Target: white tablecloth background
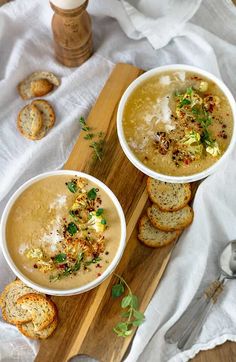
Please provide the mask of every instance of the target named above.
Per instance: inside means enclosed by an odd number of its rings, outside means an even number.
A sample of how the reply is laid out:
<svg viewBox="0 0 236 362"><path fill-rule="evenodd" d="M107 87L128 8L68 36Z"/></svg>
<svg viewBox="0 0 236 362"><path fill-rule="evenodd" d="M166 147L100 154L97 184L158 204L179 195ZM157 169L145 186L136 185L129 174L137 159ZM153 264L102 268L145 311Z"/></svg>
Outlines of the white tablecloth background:
<svg viewBox="0 0 236 362"><path fill-rule="evenodd" d="M0 207L1 214L7 201L16 188L31 177L45 171L60 168L68 157L80 131L78 119L81 115L86 117L116 62L130 63L146 70L161 65L173 63L183 63L198 66L221 77L236 96L236 8L230 0L165 0L129 0L129 2L114 0L90 0L89 11L92 15L95 50L94 54L82 67L69 69L56 62L53 56L52 36L50 26L52 12L46 0L16 0L0 8ZM166 344L163 337L167 329L173 324L186 308L198 289L206 286L208 282L218 276L217 261L219 253L227 242L236 238L236 219L235 215L236 197L236 169L235 165L236 149L219 172L205 180L198 189L194 202L195 217L192 226L184 232L173 254L167 270L146 312L146 322L139 328L126 361L183 362L194 356L199 350L212 348L228 339L236 341L236 313L235 309L236 291L234 280L228 283L224 293L208 318L196 344L188 351L180 353L175 346ZM46 98L55 106L57 117L56 125L45 138L38 142L32 142L23 138L16 130L16 119L18 111L26 103L19 98L16 89L16 84L31 72L40 69L52 70L61 77L62 85ZM20 335L15 329L0 320L0 361L32 361L38 346ZM0 253L0 289L14 277Z"/></svg>

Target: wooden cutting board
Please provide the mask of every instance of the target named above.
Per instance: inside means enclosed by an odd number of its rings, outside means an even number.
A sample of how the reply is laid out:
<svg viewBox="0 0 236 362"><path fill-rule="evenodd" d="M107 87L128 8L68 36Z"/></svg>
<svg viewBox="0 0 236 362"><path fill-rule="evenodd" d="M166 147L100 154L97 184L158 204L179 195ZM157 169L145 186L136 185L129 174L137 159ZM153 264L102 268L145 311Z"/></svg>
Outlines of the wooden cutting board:
<svg viewBox="0 0 236 362"><path fill-rule="evenodd" d="M138 296L140 304L140 310L144 312L164 272L174 246L173 243L159 249L152 249L144 246L137 240L137 223L142 213L144 213L149 203L146 188L146 176L136 169L125 156L119 144L116 129L116 118L117 108L121 97L128 85L143 72L139 69L127 64L117 64L103 89L87 120L87 124L96 132L104 131L105 137L104 155L101 161L92 161L92 150L89 146L90 142L84 139L84 132L82 131L67 162L64 167L66 169L83 171L96 177L105 183L115 193L123 208L127 224L127 245L122 259L117 268L116 273L123 276L130 286L134 294ZM125 338L119 337L112 330L116 323L120 321L120 298L114 300L111 296L111 287L116 281L116 277L111 276L97 288L81 295L66 297L53 297L59 311L59 324L55 334L47 340L41 342L40 350L36 358L36 362L62 362L79 353L88 355L97 359L102 362L117 362L121 361L131 342L132 337Z"/></svg>

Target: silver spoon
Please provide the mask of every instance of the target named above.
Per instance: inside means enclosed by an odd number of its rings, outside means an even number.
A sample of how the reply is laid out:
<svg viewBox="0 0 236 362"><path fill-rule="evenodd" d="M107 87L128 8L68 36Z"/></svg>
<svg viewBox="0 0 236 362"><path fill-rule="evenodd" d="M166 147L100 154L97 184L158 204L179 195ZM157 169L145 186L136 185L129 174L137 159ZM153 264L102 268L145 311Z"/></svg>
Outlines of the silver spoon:
<svg viewBox="0 0 236 362"><path fill-rule="evenodd" d="M203 294L194 298L187 309L172 327L165 333L165 340L169 343L177 343L177 347L181 350L186 350L190 348L196 340L200 332L208 314L223 289L223 286L227 279L236 279L236 239L227 244L220 256L219 263L221 272L219 278L212 283L205 289Z"/></svg>

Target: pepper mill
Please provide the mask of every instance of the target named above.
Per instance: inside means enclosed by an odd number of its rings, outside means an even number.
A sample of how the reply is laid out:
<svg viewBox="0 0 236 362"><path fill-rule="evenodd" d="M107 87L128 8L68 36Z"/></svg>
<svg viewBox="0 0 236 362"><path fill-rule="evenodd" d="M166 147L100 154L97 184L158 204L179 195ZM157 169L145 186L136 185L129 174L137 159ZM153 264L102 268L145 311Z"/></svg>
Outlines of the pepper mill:
<svg viewBox="0 0 236 362"><path fill-rule="evenodd" d="M91 56L93 51L92 34L91 22L90 17L86 10L88 4L88 0L50 0L50 5L55 13L52 19L52 28L54 39L55 56L58 61L68 67L75 67L80 65L86 61Z"/></svg>

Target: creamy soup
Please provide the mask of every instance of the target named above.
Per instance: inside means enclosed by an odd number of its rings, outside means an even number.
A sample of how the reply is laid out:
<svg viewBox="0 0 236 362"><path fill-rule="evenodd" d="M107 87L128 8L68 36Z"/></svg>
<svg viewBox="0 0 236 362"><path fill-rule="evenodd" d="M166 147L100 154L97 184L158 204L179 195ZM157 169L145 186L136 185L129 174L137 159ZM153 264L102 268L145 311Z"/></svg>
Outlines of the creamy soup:
<svg viewBox="0 0 236 362"><path fill-rule="evenodd" d="M149 168L163 174L175 176L185 176L201 172L215 163L224 153L230 142L233 129L233 121L231 108L224 94L215 83L199 75L190 72L178 71L170 71L150 78L139 85L132 93L128 99L124 109L123 118L123 129L126 140L130 148L137 158Z"/></svg>
<svg viewBox="0 0 236 362"><path fill-rule="evenodd" d="M113 259L118 249L121 233L121 226L118 213L112 201L104 191L88 180L67 175L57 175L40 180L33 184L21 194L14 204L9 214L6 230L6 237L10 254L18 269L28 278L42 286L57 289L66 289L77 288L92 281L101 275L107 268Z"/></svg>

